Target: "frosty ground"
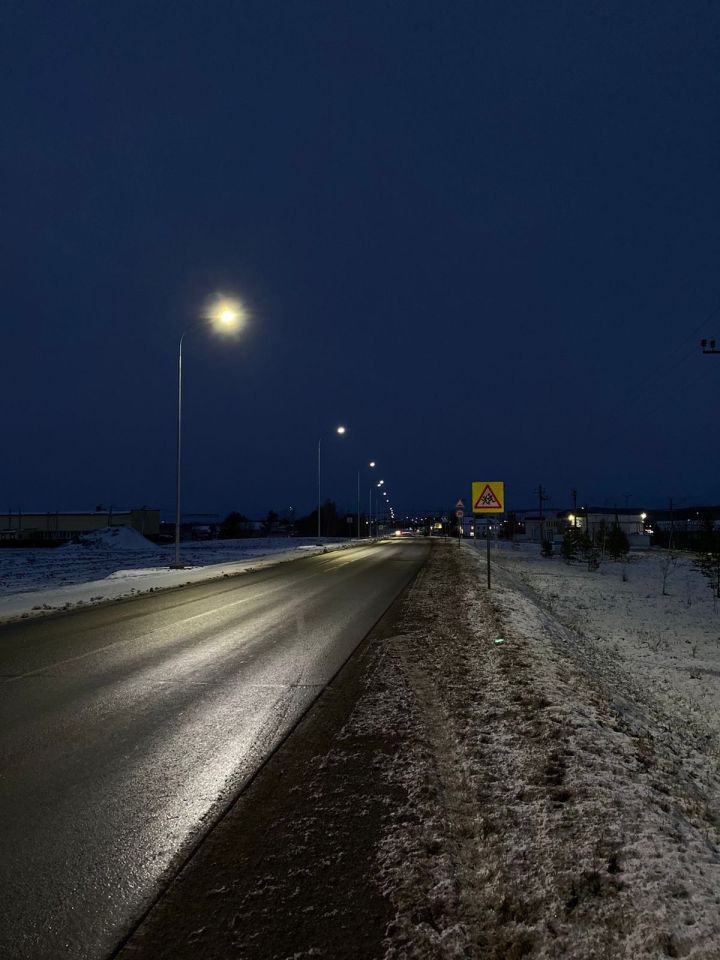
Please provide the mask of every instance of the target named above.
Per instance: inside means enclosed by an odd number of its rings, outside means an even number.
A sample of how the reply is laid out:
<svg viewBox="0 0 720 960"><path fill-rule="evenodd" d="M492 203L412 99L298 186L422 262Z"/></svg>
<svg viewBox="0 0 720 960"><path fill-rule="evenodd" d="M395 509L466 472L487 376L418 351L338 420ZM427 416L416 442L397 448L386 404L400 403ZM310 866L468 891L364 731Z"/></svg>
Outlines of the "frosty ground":
<svg viewBox="0 0 720 960"><path fill-rule="evenodd" d="M440 541L412 587L210 837L122 951L122 958L375 958L541 958L720 957L720 786L717 739L720 620L706 582L685 557L668 565L663 553L638 554L625 566L605 563L598 572L539 557L534 550L498 550L493 557L493 590L486 591L484 557L470 545Z"/></svg>

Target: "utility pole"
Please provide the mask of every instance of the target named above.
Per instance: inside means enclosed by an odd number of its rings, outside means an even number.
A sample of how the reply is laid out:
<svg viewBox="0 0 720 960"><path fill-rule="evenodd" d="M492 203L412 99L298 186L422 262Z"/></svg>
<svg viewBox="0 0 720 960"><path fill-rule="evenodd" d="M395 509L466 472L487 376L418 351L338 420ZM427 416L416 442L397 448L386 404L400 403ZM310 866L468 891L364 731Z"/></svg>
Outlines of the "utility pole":
<svg viewBox="0 0 720 960"><path fill-rule="evenodd" d="M571 492L573 503L573 527L577 527L577 490L573 489Z"/></svg>

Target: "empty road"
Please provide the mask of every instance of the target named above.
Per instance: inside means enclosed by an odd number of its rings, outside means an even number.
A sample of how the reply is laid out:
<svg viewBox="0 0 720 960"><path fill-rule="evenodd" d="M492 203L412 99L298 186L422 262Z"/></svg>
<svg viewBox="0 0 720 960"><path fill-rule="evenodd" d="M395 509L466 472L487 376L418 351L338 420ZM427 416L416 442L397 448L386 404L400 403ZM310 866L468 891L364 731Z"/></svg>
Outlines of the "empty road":
<svg viewBox="0 0 720 960"><path fill-rule="evenodd" d="M0 627L0 956L9 960L97 960L108 955L212 822L292 726L424 562L429 547L423 541L401 541L324 554L250 574L75 613Z"/></svg>

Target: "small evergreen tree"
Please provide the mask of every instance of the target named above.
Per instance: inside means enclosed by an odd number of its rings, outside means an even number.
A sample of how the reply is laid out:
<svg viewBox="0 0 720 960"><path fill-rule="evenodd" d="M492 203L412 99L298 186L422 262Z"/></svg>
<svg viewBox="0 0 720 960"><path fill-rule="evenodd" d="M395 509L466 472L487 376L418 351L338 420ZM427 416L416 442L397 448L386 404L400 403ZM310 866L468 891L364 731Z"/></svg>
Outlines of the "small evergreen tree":
<svg viewBox="0 0 720 960"><path fill-rule="evenodd" d="M601 558L601 551L596 539L588 531L582 531L581 536L581 550L583 558L586 561L588 570L593 571L599 569Z"/></svg>
<svg viewBox="0 0 720 960"><path fill-rule="evenodd" d="M547 538L543 538L541 546L541 555L544 557L549 558L553 556L553 545L551 540Z"/></svg>
<svg viewBox="0 0 720 960"><path fill-rule="evenodd" d="M575 527L571 527L566 530L563 539L560 551L563 558L567 564L577 559L581 548L579 531Z"/></svg>
<svg viewBox="0 0 720 960"><path fill-rule="evenodd" d="M627 535L622 529L618 521L615 521L607 534L605 541L605 548L612 559L617 561L626 557L629 551L629 541Z"/></svg>

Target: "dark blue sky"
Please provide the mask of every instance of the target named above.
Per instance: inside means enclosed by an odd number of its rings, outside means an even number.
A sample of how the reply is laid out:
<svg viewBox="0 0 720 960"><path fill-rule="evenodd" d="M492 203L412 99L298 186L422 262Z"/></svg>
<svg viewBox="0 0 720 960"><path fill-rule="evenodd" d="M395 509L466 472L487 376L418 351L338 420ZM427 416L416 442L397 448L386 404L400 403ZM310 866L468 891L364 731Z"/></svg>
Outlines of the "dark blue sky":
<svg viewBox="0 0 720 960"><path fill-rule="evenodd" d="M197 511L312 509L315 502L317 439L325 433L324 492L346 507L354 504L357 467L375 457L400 512L453 504L474 479L504 479L511 508L529 506L540 481L558 506L570 504L570 489L595 504L718 501L720 357L701 356L697 340L720 333L720 6L710 2L531 0L516 2L383 0L37 3L25 0L0 6L2 253L2 397L4 408L0 509L53 510L108 504L174 506L176 341L214 290L238 293L252 309L253 320L236 344L201 333L185 341L184 507ZM338 421L349 427L343 441L330 436Z"/></svg>

